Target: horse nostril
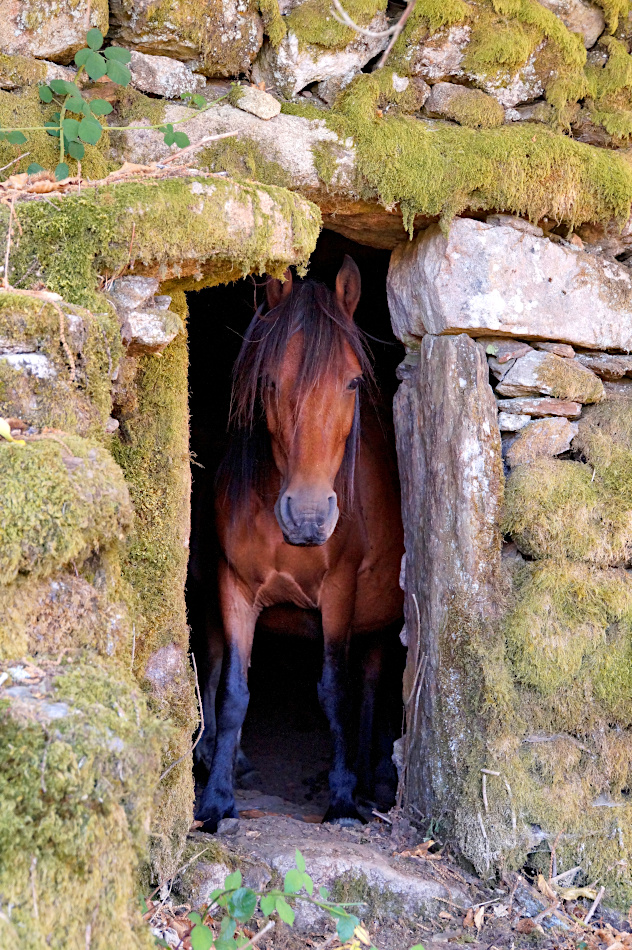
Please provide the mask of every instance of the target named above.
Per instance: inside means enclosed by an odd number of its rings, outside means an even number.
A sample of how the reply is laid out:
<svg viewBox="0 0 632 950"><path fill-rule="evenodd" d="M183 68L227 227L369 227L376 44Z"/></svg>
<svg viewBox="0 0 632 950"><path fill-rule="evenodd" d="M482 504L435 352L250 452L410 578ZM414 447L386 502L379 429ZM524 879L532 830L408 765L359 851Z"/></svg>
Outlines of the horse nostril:
<svg viewBox="0 0 632 950"><path fill-rule="evenodd" d="M337 497L335 493L332 493L328 499L328 517L330 520L334 516L337 503Z"/></svg>
<svg viewBox="0 0 632 950"><path fill-rule="evenodd" d="M282 495L280 508L283 521L288 525L293 523L293 518L291 510L291 497L285 493Z"/></svg>

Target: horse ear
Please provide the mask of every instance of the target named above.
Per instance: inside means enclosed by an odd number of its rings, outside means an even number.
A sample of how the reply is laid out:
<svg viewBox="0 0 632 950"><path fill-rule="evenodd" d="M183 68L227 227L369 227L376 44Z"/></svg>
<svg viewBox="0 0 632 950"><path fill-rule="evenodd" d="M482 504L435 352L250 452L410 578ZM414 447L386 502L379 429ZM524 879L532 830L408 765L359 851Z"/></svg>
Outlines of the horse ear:
<svg viewBox="0 0 632 950"><path fill-rule="evenodd" d="M291 293L292 287L292 274L289 268L284 273L284 283L277 279L272 279L267 282L266 287L266 294L269 308L272 309L276 306Z"/></svg>
<svg viewBox="0 0 632 950"><path fill-rule="evenodd" d="M355 262L349 255L345 255L343 264L336 278L336 296L339 306L348 318L352 319L360 298L361 288L361 281L360 272Z"/></svg>

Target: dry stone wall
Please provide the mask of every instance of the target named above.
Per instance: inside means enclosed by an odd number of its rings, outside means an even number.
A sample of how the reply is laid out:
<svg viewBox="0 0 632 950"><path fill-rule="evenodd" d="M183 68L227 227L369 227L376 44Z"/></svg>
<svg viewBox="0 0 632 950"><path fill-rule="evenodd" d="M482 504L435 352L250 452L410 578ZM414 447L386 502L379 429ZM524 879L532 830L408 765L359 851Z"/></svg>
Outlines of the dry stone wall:
<svg viewBox="0 0 632 950"><path fill-rule="evenodd" d="M554 843L564 868L580 865L586 877L606 884L610 900L627 907L631 896L627 864L631 846L629 789L632 746L631 616L632 512L629 490L632 459L632 401L625 380L631 368L625 336L632 313L624 304L614 317L612 309L628 279L626 269L592 261L575 245L554 242L505 217L499 224L457 219L447 236L432 226L412 243L393 251L389 280L389 299L394 328L409 349L395 406L406 531L406 627L409 649L405 686L408 749L407 795L449 826L465 854L484 876L503 866L519 867L527 860L546 871ZM588 300L593 345L587 350ZM562 270L571 278L559 283Z"/></svg>

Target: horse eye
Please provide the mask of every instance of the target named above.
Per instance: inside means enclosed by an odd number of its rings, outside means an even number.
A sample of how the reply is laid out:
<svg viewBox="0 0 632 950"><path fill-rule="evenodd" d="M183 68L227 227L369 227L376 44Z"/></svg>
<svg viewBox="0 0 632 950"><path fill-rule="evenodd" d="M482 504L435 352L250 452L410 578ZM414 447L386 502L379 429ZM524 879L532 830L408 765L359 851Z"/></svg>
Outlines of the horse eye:
<svg viewBox="0 0 632 950"><path fill-rule="evenodd" d="M352 380L351 381L348 385L348 389L353 391L357 389L362 381L362 377L358 376Z"/></svg>

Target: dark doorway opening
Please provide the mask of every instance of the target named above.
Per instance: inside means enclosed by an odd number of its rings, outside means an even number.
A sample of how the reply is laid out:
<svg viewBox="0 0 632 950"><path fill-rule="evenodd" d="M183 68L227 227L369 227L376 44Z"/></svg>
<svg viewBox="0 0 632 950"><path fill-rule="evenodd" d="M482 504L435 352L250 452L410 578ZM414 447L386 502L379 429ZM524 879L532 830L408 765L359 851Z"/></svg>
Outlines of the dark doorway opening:
<svg viewBox="0 0 632 950"><path fill-rule="evenodd" d="M252 768L238 779L238 809L282 810L306 818L320 819L327 807L330 746L328 727L318 703L316 685L321 674L322 638L318 614L314 614L301 637L288 631L283 607L266 610L255 634L249 679L250 705L242 733L242 748ZM232 368L242 342L242 337L262 296L262 280L249 278L187 295L189 308L191 447L193 459L191 559L187 584L187 602L193 650L199 661L205 654L205 616L217 600L216 581L217 546L213 524L213 488L216 470L225 452ZM403 347L395 341L390 326L386 294L386 281L390 252L359 245L331 231L323 231L310 261L308 276L333 286L345 254L351 255L361 271L362 293L355 320L368 336L379 389L385 405L390 406L397 384L395 368L403 358ZM391 718L401 720L401 686L405 655L398 638L398 630L393 630L382 704L388 706ZM202 765L197 778L206 779Z"/></svg>

